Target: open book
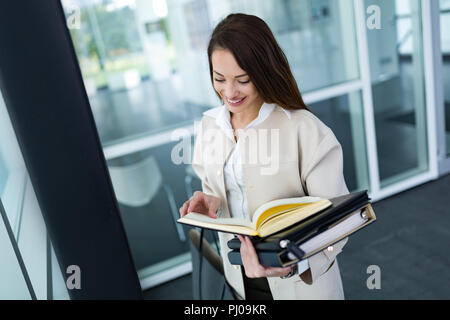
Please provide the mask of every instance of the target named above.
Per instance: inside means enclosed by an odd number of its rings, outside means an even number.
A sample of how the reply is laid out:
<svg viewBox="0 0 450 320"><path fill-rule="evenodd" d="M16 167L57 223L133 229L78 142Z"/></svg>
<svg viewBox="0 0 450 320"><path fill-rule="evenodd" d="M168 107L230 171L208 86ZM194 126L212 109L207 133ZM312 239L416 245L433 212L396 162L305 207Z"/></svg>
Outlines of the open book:
<svg viewBox="0 0 450 320"><path fill-rule="evenodd" d="M328 199L324 199L317 197L307 197L289 198L274 200L266 203L257 208L253 215L252 221L235 218L220 218L215 219L199 213L192 212L177 220L180 223L230 233L252 236L266 237L291 226L333 205Z"/></svg>
<svg viewBox="0 0 450 320"><path fill-rule="evenodd" d="M321 232L315 234L310 238L296 245L304 255L301 257L297 257L291 252L280 248L276 251L266 250L257 250L259 262L266 267L285 267L304 259L308 258L358 231L376 220L375 212L369 203L364 208L355 211L331 226ZM236 265L242 265L240 251L236 241L229 241L227 245L233 249L228 254L228 258L231 264Z"/></svg>
<svg viewBox="0 0 450 320"><path fill-rule="evenodd" d="M371 205L367 190L341 195L328 200L333 204L328 208L311 216L307 219L300 221L291 227L264 238L252 238L253 244L258 255L259 262L266 267L285 267L311 256L321 251L358 231L376 221L376 216ZM241 241L235 237L227 242L228 248L232 249L228 253L228 257L231 264L242 265L240 253Z"/></svg>

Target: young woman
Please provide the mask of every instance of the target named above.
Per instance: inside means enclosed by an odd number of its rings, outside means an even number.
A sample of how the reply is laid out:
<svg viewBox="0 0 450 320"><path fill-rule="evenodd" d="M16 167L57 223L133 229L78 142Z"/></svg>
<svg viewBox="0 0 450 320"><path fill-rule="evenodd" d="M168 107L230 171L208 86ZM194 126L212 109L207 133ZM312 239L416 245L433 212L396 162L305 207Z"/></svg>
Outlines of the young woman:
<svg viewBox="0 0 450 320"><path fill-rule="evenodd" d="M216 26L209 43L208 52L211 80L215 91L223 105L205 112L198 129L194 150L193 167L202 182L203 192L197 192L179 209L182 216L193 211L214 217L231 217L251 220L253 213L258 206L272 200L306 195L330 198L348 193L343 174L343 159L341 146L330 129L309 111L303 100L289 66L287 59L266 23L258 17L244 14L230 14ZM230 265L227 256L228 250L227 243L234 235L219 233L222 254L226 279L242 299L344 299L342 283L336 257L346 243L347 238L291 268L266 268L261 265L249 237L240 237L243 268Z"/></svg>

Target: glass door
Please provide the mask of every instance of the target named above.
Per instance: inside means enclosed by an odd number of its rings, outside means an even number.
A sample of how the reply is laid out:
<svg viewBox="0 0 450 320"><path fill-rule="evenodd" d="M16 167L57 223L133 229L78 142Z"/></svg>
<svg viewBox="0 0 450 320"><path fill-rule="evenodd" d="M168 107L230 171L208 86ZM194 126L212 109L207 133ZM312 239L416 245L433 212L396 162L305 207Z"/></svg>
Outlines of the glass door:
<svg viewBox="0 0 450 320"><path fill-rule="evenodd" d="M440 33L442 61L441 59L442 66L441 70L443 93L442 97L443 103L443 110L442 119L440 119L442 128L441 133L446 137L442 139L441 148L446 151L444 153L444 159L441 164L441 173L445 173L450 172L450 0L440 0L439 6L440 8Z"/></svg>
<svg viewBox="0 0 450 320"><path fill-rule="evenodd" d="M426 100L425 95L423 48L422 33L421 4L419 0L395 1L381 1L365 0L365 7L376 6L380 7L380 28L371 29L367 31L373 102L379 170L380 189L427 171L429 167L428 160Z"/></svg>

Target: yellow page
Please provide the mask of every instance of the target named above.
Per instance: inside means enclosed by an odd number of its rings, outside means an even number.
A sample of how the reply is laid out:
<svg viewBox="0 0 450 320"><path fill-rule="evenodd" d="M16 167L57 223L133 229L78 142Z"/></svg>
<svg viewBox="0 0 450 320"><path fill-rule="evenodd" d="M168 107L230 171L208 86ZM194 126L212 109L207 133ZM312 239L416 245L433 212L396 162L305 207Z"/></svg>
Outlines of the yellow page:
<svg viewBox="0 0 450 320"><path fill-rule="evenodd" d="M265 221L275 217L279 215L284 214L296 208L298 208L302 206L308 205L311 203L304 203L302 204L289 204L272 207L259 216L259 217L256 223L256 229L258 229Z"/></svg>
<svg viewBox="0 0 450 320"><path fill-rule="evenodd" d="M274 217L265 221L258 229L258 233L261 237L265 237L279 231L292 225L305 219L314 214L331 206L333 204L328 200L320 200L320 201L308 204L307 208L304 206L300 208L291 211L282 215L277 215Z"/></svg>
<svg viewBox="0 0 450 320"><path fill-rule="evenodd" d="M278 199L267 202L258 207L254 212L252 216L252 225L255 230L267 219L272 215L278 215L282 213L293 209L300 206L313 203L324 199L319 197L303 196L305 197L288 198ZM277 213L277 211L281 211Z"/></svg>

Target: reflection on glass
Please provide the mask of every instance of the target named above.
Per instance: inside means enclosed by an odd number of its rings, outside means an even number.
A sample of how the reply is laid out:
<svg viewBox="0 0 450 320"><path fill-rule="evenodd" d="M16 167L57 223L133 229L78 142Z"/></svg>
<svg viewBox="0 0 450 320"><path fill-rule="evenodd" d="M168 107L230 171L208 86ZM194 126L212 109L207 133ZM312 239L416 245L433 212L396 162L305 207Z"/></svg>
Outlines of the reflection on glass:
<svg viewBox="0 0 450 320"><path fill-rule="evenodd" d="M23 275L9 235L7 230L9 222L6 218L6 216L0 203L0 259L1 263L0 272L0 300L8 300L12 299L17 300L26 300L31 299L30 293L27 286Z"/></svg>
<svg viewBox="0 0 450 320"><path fill-rule="evenodd" d="M186 199L190 190L200 190L200 183L194 179L192 185L187 186L184 182L178 183L173 182L185 176L188 168L184 165L175 165L171 160L171 151L176 143L166 145L114 159L108 161L108 166L111 178L119 205L122 219L128 239L135 264L141 278L151 276L175 266L180 263L190 262L188 235L188 229L180 224L175 223L179 216L178 209L181 205L175 199Z"/></svg>
<svg viewBox="0 0 450 320"><path fill-rule="evenodd" d="M445 111L445 123L446 131L445 129L446 145L447 155L450 156L450 0L440 0L441 16L441 45L443 57L443 70L442 74L443 78Z"/></svg>
<svg viewBox="0 0 450 320"><path fill-rule="evenodd" d="M286 53L294 75L303 93L319 89L359 78L358 62L354 24L353 2L349 1L320 0L316 1L294 0L285 0L283 1L272 1L272 8L268 6L259 16L266 20L275 34L280 45ZM259 14L259 10L256 6L251 8L251 13ZM245 3L240 7L245 9Z"/></svg>
<svg viewBox="0 0 450 320"><path fill-rule="evenodd" d="M173 127L191 124L192 120L200 118L206 109L217 106L219 102L213 90L210 80L206 52L209 37L215 25L230 12L240 12L257 15L267 22L288 57L292 70L302 92L307 92L359 78L353 8L352 1L311 0L269 0L256 2L249 0L225 0L218 2L203 0L182 1L170 0L85 1L79 0L63 1L67 16L71 16L74 5L78 6L80 14L79 28L71 28L70 31L102 142L105 147L124 140L168 130Z"/></svg>
<svg viewBox="0 0 450 320"><path fill-rule="evenodd" d="M24 162L8 113L1 94L0 95L0 198L1 202L0 237L0 296L9 299L28 299L32 298L47 299L52 297L51 286L46 282L49 281L50 269L48 264L49 248L45 224L27 171ZM57 269L56 273L61 271Z"/></svg>
<svg viewBox="0 0 450 320"><path fill-rule="evenodd" d="M344 174L347 186L350 192L365 190L370 190L370 186L368 164L366 154L365 131L361 92L357 91L352 93L308 105L312 112L323 122L330 127L343 148L344 162Z"/></svg>
<svg viewBox="0 0 450 320"><path fill-rule="evenodd" d="M0 94L0 183L0 195L10 224L14 235L15 241L19 239L23 210L22 210L27 180L27 176L25 166L11 123L4 103Z"/></svg>
<svg viewBox="0 0 450 320"><path fill-rule="evenodd" d="M0 94L0 262L0 298L9 299L30 299L36 295L30 291L27 285L29 278L28 273L21 268L24 258L18 248L19 233L20 231L25 180L25 173L23 161L12 128L1 93Z"/></svg>
<svg viewBox="0 0 450 320"><path fill-rule="evenodd" d="M427 170L428 166L428 153L426 123L423 57L421 19L421 9L419 0L378 1L365 0L366 7L373 4L380 5L382 29L368 30L369 55L371 72L374 110L380 178L382 187Z"/></svg>

